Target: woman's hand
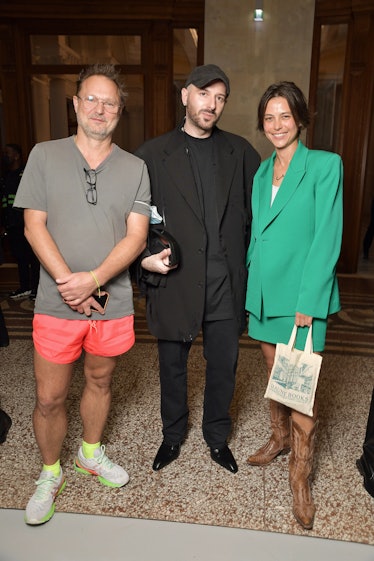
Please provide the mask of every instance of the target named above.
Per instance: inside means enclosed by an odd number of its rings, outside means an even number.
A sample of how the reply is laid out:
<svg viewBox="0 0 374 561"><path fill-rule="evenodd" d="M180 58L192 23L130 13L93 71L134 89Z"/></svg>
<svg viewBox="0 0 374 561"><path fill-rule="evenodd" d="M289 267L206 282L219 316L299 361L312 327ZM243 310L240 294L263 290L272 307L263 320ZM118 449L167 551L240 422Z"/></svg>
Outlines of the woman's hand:
<svg viewBox="0 0 374 561"><path fill-rule="evenodd" d="M306 327L304 326L310 327L312 324L313 317L297 312L296 311L295 320L295 325L299 327Z"/></svg>

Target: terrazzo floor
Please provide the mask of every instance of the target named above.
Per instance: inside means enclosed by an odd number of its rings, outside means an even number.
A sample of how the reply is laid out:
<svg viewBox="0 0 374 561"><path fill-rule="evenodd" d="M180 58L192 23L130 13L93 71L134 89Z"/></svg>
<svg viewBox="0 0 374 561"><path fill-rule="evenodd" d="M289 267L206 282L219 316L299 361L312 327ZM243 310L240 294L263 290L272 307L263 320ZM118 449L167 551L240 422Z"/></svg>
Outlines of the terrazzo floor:
<svg viewBox="0 0 374 561"><path fill-rule="evenodd" d="M156 345L146 332L142 321L138 322L138 344L118 363L113 388L113 404L103 441L111 458L123 464L130 474L130 482L124 489L109 489L75 472L71 465L80 442L79 399L82 387L82 364L78 362L68 401L69 431L62 453L62 462L68 485L56 504L56 514L48 524L38 528L30 528L23 523L23 511L40 470L40 460L31 429L34 390L32 370L32 345L28 329L22 331L17 310L12 311L11 345L0 350L0 405L12 416L13 424L6 442L0 446L0 561L87 561L93 557L104 560L175 561L283 561L304 560L374 561L374 501L364 489L354 462L361 452L374 377L372 295L359 299L357 294L350 294L344 312L346 316L335 323L330 339L331 348L324 356L318 392L320 415L314 470L313 493L317 508L313 531L303 531L292 518L290 493L288 485L288 456L283 456L266 468L249 467L245 458L268 437L268 404L263 398L265 383L264 369L260 352L252 342L241 344L236 391L232 409L234 425L230 446L238 462L239 472L233 475L213 463L200 433L204 363L199 340L192 348L189 365L190 432L178 460L157 474L151 470L151 464L161 439L159 419L159 393ZM360 333L363 329L368 334L366 342ZM349 324L354 335L350 345Z"/></svg>
<svg viewBox="0 0 374 561"><path fill-rule="evenodd" d="M238 462L239 472L234 475L213 463L200 433L203 386L201 346L196 345L191 349L189 394L190 410L190 431L178 460L156 474L150 467L161 438L159 420L159 390L157 374L157 351L155 343L137 345L119 361L113 385L113 404L103 441L111 458L123 464L130 474L130 483L122 489L109 489L99 484L97 480L79 475L73 469L73 460L80 443L79 399L82 387L82 364L78 362L68 401L69 419L69 433L64 444L61 460L68 484L56 504L56 513L75 513L198 524L323 538L374 545L374 502L364 489L355 462L361 451L374 376L374 357L325 355L319 384L320 422L318 433L314 471L313 492L317 508L317 513L313 531L304 531L294 520L291 511L291 497L288 485L288 456L282 456L266 468L249 467L245 462L248 454L262 444L268 435L268 403L263 399L264 381L262 360L259 350L241 349L237 378L237 385L232 410L234 425L230 446ZM34 399L31 341L15 341L1 352L1 407L11 415L13 423L6 442L0 447L0 508L23 509L34 490L34 481L40 472L40 460L31 429L31 416Z"/></svg>

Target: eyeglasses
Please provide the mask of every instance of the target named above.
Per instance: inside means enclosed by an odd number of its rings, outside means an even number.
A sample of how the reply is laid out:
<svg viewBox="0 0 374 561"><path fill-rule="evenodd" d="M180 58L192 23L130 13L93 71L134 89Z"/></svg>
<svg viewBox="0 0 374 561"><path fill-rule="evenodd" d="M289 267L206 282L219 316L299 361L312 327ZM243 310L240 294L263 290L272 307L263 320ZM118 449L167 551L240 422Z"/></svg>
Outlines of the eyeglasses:
<svg viewBox="0 0 374 561"><path fill-rule="evenodd" d="M121 105L112 101L99 99L99 98L93 95L88 95L84 97L77 96L83 103L84 107L88 110L94 110L100 102L102 104L105 111L111 114L116 114L121 106Z"/></svg>
<svg viewBox="0 0 374 561"><path fill-rule="evenodd" d="M89 204L96 205L97 203L97 196L96 183L97 173L95 170L91 169L85 169L84 167L84 171L86 176L86 181L89 186L86 192L86 199Z"/></svg>

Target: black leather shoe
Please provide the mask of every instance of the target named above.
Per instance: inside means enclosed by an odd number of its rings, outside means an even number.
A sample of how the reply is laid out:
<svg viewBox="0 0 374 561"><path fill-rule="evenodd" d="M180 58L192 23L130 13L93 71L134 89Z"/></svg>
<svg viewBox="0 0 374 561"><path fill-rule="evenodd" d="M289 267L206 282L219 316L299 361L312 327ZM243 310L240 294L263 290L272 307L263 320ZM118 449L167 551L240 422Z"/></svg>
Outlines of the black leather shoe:
<svg viewBox="0 0 374 561"><path fill-rule="evenodd" d="M158 471L172 462L178 458L180 451L181 445L179 444L173 445L169 445L164 442L163 441L157 453L152 466L153 470Z"/></svg>
<svg viewBox="0 0 374 561"><path fill-rule="evenodd" d="M225 447L219 449L217 448L210 448L211 456L212 460L229 471L235 474L238 470L238 467L234 457L231 451L227 445L223 446Z"/></svg>
<svg viewBox="0 0 374 561"><path fill-rule="evenodd" d="M368 464L366 460L364 455L362 455L361 458L356 461L356 465L360 473L363 477L363 483L364 487L369 494L374 498L374 468Z"/></svg>
<svg viewBox="0 0 374 561"><path fill-rule="evenodd" d="M1 409L0 410L0 443L4 443L6 440L7 435L10 428L12 424L12 420L11 419L7 413Z"/></svg>

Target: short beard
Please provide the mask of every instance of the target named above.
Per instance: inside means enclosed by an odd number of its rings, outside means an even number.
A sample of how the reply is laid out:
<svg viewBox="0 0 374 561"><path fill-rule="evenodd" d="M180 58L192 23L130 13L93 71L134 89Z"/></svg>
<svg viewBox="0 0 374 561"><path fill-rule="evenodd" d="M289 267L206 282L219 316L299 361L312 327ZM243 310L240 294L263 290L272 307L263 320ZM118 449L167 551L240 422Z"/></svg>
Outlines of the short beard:
<svg viewBox="0 0 374 561"><path fill-rule="evenodd" d="M186 112L189 119L193 124L196 127L206 132L208 132L212 130L217 123L219 119L219 117L218 119L214 113L215 119L216 120L211 123L209 123L205 124L203 120L197 113L191 114L187 108Z"/></svg>

